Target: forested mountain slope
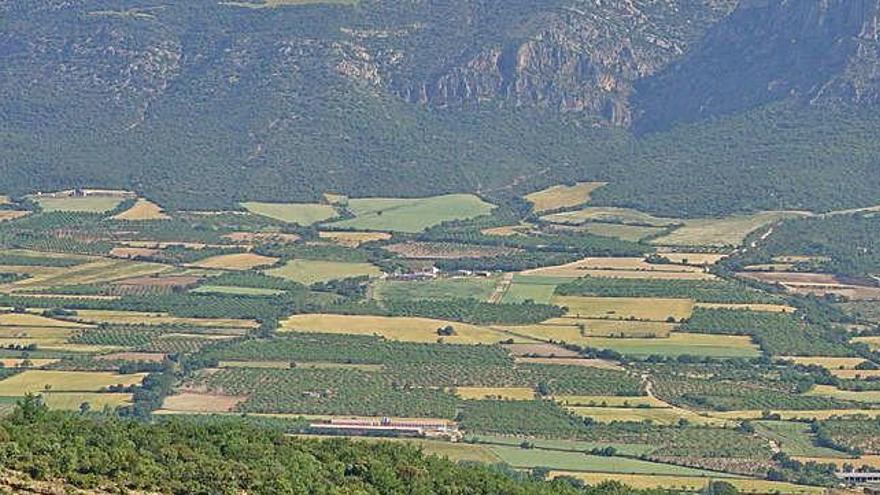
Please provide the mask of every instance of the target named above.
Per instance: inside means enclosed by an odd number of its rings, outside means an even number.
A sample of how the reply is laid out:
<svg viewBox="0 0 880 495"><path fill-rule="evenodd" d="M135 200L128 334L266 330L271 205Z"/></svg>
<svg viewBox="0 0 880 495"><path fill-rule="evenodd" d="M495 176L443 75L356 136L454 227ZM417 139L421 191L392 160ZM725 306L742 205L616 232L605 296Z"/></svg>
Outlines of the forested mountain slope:
<svg viewBox="0 0 880 495"><path fill-rule="evenodd" d="M775 0L766 9L732 0L599 2L573 0L416 2L403 4L383 0L255 8L208 1L8 0L0 3L0 128L2 192L15 194L79 186L134 188L168 208L229 208L244 200L306 201L330 190L355 196L418 196L471 190L492 199L574 179L610 181L596 198L601 203L694 215L772 208L828 210L877 203L876 116L873 110L871 13L877 1L829 2L826 11L800 13L806 3ZM804 33L816 50L795 57L793 90L762 92L776 72L789 68L783 57L753 75L744 64L773 55L788 32ZM636 116L643 125L660 127L719 114L726 117L636 138L628 130ZM719 64L739 70L735 92L712 82ZM783 27L780 35L766 39L769 8ZM694 100L685 93L691 81L706 81ZM822 17L820 35L809 35L811 15ZM830 82L819 99L812 89L817 78ZM740 33L736 43L725 42L730 31Z"/></svg>

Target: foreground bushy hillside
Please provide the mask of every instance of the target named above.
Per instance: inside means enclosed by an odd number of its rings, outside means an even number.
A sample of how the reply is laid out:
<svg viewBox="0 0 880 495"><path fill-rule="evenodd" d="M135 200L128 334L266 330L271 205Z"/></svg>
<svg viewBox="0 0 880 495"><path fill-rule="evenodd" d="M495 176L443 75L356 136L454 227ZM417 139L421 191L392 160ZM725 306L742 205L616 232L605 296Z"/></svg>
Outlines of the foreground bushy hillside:
<svg viewBox="0 0 880 495"><path fill-rule="evenodd" d="M621 495L637 492L617 485L608 485L590 489L579 489L565 482L552 483L511 479L486 467L457 465L445 459L424 456L415 448L389 443L354 443L343 440L325 442L288 437L272 430L253 428L233 419L216 422L170 422L154 425L117 420L111 417L89 418L68 413L50 412L29 398L9 417L0 422L0 466L28 475L34 479L60 481L79 488L109 488L180 494L210 493L249 494L285 493L298 494L509 494L558 494Z"/></svg>

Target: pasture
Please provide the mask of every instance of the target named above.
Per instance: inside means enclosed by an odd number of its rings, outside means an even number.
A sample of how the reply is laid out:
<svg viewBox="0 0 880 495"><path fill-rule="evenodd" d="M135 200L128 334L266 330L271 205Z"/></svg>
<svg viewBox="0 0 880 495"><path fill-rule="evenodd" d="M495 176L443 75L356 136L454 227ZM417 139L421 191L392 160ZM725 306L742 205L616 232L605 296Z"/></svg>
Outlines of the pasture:
<svg viewBox="0 0 880 495"><path fill-rule="evenodd" d="M390 340L412 342L435 343L441 338L437 330L450 324L456 333L450 336L442 336L443 342L453 344L492 344L510 339L511 335L490 328L449 321L411 317L392 317L353 315L312 314L290 316L281 322L281 332L325 333L360 335L378 335Z"/></svg>
<svg viewBox="0 0 880 495"><path fill-rule="evenodd" d="M141 383L146 373L128 374L122 375L109 372L56 371L42 370L27 370L0 381L0 396L22 396L28 393L53 392L99 392L108 386L121 384L127 386Z"/></svg>
<svg viewBox="0 0 880 495"><path fill-rule="evenodd" d="M553 283L535 283L542 281L537 277L529 277L516 275L513 279L512 283L503 294L501 302L506 303L520 303L529 300L534 302L547 304L552 300L557 284Z"/></svg>
<svg viewBox="0 0 880 495"><path fill-rule="evenodd" d="M170 218L163 210L160 206L150 201L140 197L131 208L112 217L113 220L132 221L162 220Z"/></svg>
<svg viewBox="0 0 880 495"><path fill-rule="evenodd" d="M767 211L748 215L738 215L720 218L687 219L683 221L683 225L668 234L652 240L651 243L657 245L680 246L739 246L750 233L785 219L807 216L809 213L789 211Z"/></svg>
<svg viewBox="0 0 880 495"><path fill-rule="evenodd" d="M334 207L326 204L310 203L278 203L256 202L245 202L240 205L252 213L284 222L304 226L308 226L331 219L337 216L338 214Z"/></svg>
<svg viewBox="0 0 880 495"><path fill-rule="evenodd" d="M265 256L254 253L234 253L214 256L194 262L190 266L198 268L243 271L259 267L267 266L275 264L279 259Z"/></svg>
<svg viewBox="0 0 880 495"><path fill-rule="evenodd" d="M575 227L569 227L579 231L600 236L616 238L627 241L637 242L652 236L662 233L665 229L661 227L657 227L633 225L593 222L588 222ZM562 226L557 228L563 228Z"/></svg>
<svg viewBox="0 0 880 495"><path fill-rule="evenodd" d="M689 299L665 298L604 297L584 296L555 296L551 299L553 304L567 308L567 316L577 318L623 320L666 321L671 318L677 321L690 317L694 303Z"/></svg>
<svg viewBox="0 0 880 495"><path fill-rule="evenodd" d="M488 214L495 207L472 194L451 194L424 198L371 198L349 199L348 208L356 217L336 222L332 224L341 228L375 231L392 231L416 233L443 222L454 220L467 219Z"/></svg>
<svg viewBox="0 0 880 495"><path fill-rule="evenodd" d="M273 268L265 271L266 275L280 277L307 285L339 279L363 276L377 277L382 274L381 270L375 265L368 263L294 259L279 267Z"/></svg>
<svg viewBox="0 0 880 495"><path fill-rule="evenodd" d="M826 457L847 457L844 453L825 447L821 447L816 444L815 436L812 432L809 424L798 422L774 421L759 421L754 423L757 434L775 442L783 452L791 456Z"/></svg>
<svg viewBox="0 0 880 495"><path fill-rule="evenodd" d="M533 205L533 210L537 213L565 208L575 207L587 203L590 198L590 194L595 190L607 184L604 182L580 182L573 185L557 185L535 192L525 195L524 198Z"/></svg>
<svg viewBox="0 0 880 495"><path fill-rule="evenodd" d="M357 247L364 243L387 240L391 238L391 234L386 232L365 232L343 231L321 231L318 236L322 239L328 240L340 245L348 247Z"/></svg>

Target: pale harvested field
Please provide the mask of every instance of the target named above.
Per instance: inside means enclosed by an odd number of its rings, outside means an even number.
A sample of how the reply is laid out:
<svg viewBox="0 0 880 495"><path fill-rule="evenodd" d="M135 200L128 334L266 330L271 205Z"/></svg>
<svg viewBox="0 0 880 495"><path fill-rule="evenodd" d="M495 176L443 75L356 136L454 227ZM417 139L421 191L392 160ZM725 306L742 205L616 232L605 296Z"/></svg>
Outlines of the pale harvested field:
<svg viewBox="0 0 880 495"><path fill-rule="evenodd" d="M560 185L553 186L546 189L528 194L524 198L532 204L536 213L564 208L578 206L589 201L591 192L607 184L604 182L579 182L572 186Z"/></svg>
<svg viewBox="0 0 880 495"><path fill-rule="evenodd" d="M166 354L162 353L140 352L121 352L117 353L107 354L95 356L95 359L100 360L121 360L139 362L161 362L166 358Z"/></svg>
<svg viewBox="0 0 880 495"><path fill-rule="evenodd" d="M237 319L202 318L188 318L171 316L166 313L158 313L106 310L78 310L77 315L71 318L81 322L98 324L102 323L115 324L134 324L151 325L174 324L224 328L256 328L259 324L253 320Z"/></svg>
<svg viewBox="0 0 880 495"><path fill-rule="evenodd" d="M520 224L489 228L481 230L481 234L506 237L525 234L531 231L535 226L529 223L522 223Z"/></svg>
<svg viewBox="0 0 880 495"><path fill-rule="evenodd" d="M125 258L129 259L139 257L148 257L153 256L159 253L159 249L118 246L111 249L110 254L111 257Z"/></svg>
<svg viewBox="0 0 880 495"><path fill-rule="evenodd" d="M684 225L666 235L650 241L652 244L661 245L692 246L737 246L741 244L747 235L754 231L768 226L784 219L808 216L809 213L789 211L771 211L747 215L740 215L721 218L690 219L684 221Z"/></svg>
<svg viewBox="0 0 880 495"><path fill-rule="evenodd" d="M578 358L579 354L575 351L569 350L557 345L542 343L522 343L518 344L504 344L503 346L514 356L522 356L547 357L551 358L558 357L562 358L567 357Z"/></svg>
<svg viewBox="0 0 880 495"><path fill-rule="evenodd" d="M606 481L615 481L637 489L648 489L657 488L688 491L698 491L706 487L710 481L717 478L703 477L660 475L640 475L613 473L591 473L579 472L551 471L549 476L553 478L561 476L570 476L580 480L589 485L596 485ZM798 485L792 483L740 478L730 478L724 477L724 481L731 483L742 493L759 494L804 495L821 495L825 494L825 489L821 487Z"/></svg>
<svg viewBox="0 0 880 495"><path fill-rule="evenodd" d="M649 264L641 258L601 258L590 257L567 264L526 270L519 275L570 278L577 278L585 276L616 278L684 279L691 280L702 280L715 278L712 274L705 272L699 267L669 264Z"/></svg>
<svg viewBox="0 0 880 495"><path fill-rule="evenodd" d="M111 282L122 279L155 274L170 270L171 266L155 263L141 262L117 259L103 259L101 260L70 267L56 268L52 270L40 270L40 272L28 270L24 272L32 273L33 277L5 285L13 289L32 289L42 287L48 288L71 285L84 285Z"/></svg>
<svg viewBox="0 0 880 495"><path fill-rule="evenodd" d="M407 242L383 246L383 249L410 259L448 259L471 258L490 257L513 254L521 251L520 249L497 246L486 246L451 243L416 242Z"/></svg>
<svg viewBox="0 0 880 495"><path fill-rule="evenodd" d="M723 427L728 426L731 422L725 419L705 417L684 409L674 408L634 407L604 407L570 406L565 409L582 417L587 417L599 423L609 423L617 421L640 422L649 420L656 424L671 425L678 424L682 418L694 424L707 425Z"/></svg>
<svg viewBox="0 0 880 495"><path fill-rule="evenodd" d="M842 390L830 385L813 385L815 386L804 395L822 396L851 401L875 404L880 402L880 391L873 390L865 391L858 391Z"/></svg>
<svg viewBox="0 0 880 495"><path fill-rule="evenodd" d="M738 273L738 275L767 283L795 284L800 285L835 286L845 286L848 284L843 284L830 274L802 272L761 272L757 273Z"/></svg>
<svg viewBox="0 0 880 495"><path fill-rule="evenodd" d="M702 303L698 302L693 306L696 308L719 309L727 309L744 310L762 312L791 313L795 311L795 308L790 306L777 304L745 303L741 304L733 303Z"/></svg>
<svg viewBox="0 0 880 495"><path fill-rule="evenodd" d="M864 337L855 337L851 339L851 342L859 343L863 343L869 346L870 349L875 351L880 349L880 336L866 336Z"/></svg>
<svg viewBox="0 0 880 495"><path fill-rule="evenodd" d="M321 231L318 236L322 239L326 239L343 246L352 247L357 247L364 243L387 240L392 237L390 233L384 232L365 232L343 231Z"/></svg>
<svg viewBox="0 0 880 495"><path fill-rule="evenodd" d="M586 276L598 278L637 279L662 280L715 280L717 277L711 273L707 272L662 271L617 270L586 269L581 271L579 276L584 277Z"/></svg>
<svg viewBox="0 0 880 495"><path fill-rule="evenodd" d="M199 268L231 270L240 271L248 270L253 268L267 266L275 264L278 260L277 258L269 257L253 253L235 253L210 257L191 264L190 266Z"/></svg>
<svg viewBox="0 0 880 495"><path fill-rule="evenodd" d="M803 463L812 462L819 464L834 464L840 468L847 464L855 466L857 468L864 466L868 466L874 469L880 469L880 455L864 455L856 458L840 457L816 457L792 456L793 459Z"/></svg>
<svg viewBox="0 0 880 495"><path fill-rule="evenodd" d="M530 388L515 387L501 388L475 387L458 387L453 390L457 396L463 399L470 400L483 400L487 399L504 400L533 400L535 397L535 391Z"/></svg>
<svg viewBox="0 0 880 495"><path fill-rule="evenodd" d="M794 255L788 255L784 256L779 256L773 257L773 261L781 263L798 263L815 261L816 262L821 262L830 261L830 258L823 256L816 256Z"/></svg>
<svg viewBox="0 0 880 495"><path fill-rule="evenodd" d="M113 285L124 286L153 287L186 287L197 283L203 279L201 277L190 275L168 275L170 276L152 277L138 277L120 280L113 283Z"/></svg>
<svg viewBox="0 0 880 495"><path fill-rule="evenodd" d="M611 408L624 407L631 408L641 406L652 408L670 408L670 405L663 401L651 396L589 396L569 395L553 396L555 401L564 406L599 407Z"/></svg>
<svg viewBox="0 0 880 495"><path fill-rule="evenodd" d="M785 272L794 269L795 265L788 263L765 263L763 264L758 264L748 265L742 268L745 271L757 271L761 272L766 271L772 271Z"/></svg>
<svg viewBox="0 0 880 495"><path fill-rule="evenodd" d="M221 236L239 244L247 244L267 242L292 243L300 239L298 235L289 233L273 232L235 232Z"/></svg>
<svg viewBox="0 0 880 495"><path fill-rule="evenodd" d="M28 313L5 313L0 315L0 326L9 327L14 327L61 328L87 328L90 326L72 321L62 320L45 317L41 315Z"/></svg>
<svg viewBox="0 0 880 495"><path fill-rule="evenodd" d="M315 283L361 276L378 277L382 275L382 271L377 266L370 263L359 263L315 260L293 259L282 266L267 270L266 274L292 280L306 285L310 285Z"/></svg>
<svg viewBox="0 0 880 495"><path fill-rule="evenodd" d="M62 392L58 393L52 392L45 392L40 394L44 402L50 409L71 410L79 410L82 403L88 403L92 411L100 411L106 407L115 408L121 406L131 404L133 394L129 393L109 393L87 392Z"/></svg>
<svg viewBox="0 0 880 495"><path fill-rule="evenodd" d="M833 369L829 370L832 375L838 378L845 379L870 379L880 377L880 370L868 370L842 369Z"/></svg>
<svg viewBox="0 0 880 495"><path fill-rule="evenodd" d="M39 368L60 361L60 359L31 359L9 358L2 358L0 361L4 367L8 368L12 368L19 367L23 365L25 361L30 361L30 367Z"/></svg>
<svg viewBox="0 0 880 495"><path fill-rule="evenodd" d="M15 219L20 218L29 214L30 212L26 211L8 210L0 210L0 222L2 222Z"/></svg>
<svg viewBox="0 0 880 495"><path fill-rule="evenodd" d="M656 321L665 321L671 316L677 320L686 319L691 315L694 303L688 299L664 298L639 298L609 297L575 296L556 296L552 299L552 303L567 308L567 316L579 318L622 319L630 319Z"/></svg>
<svg viewBox="0 0 880 495"><path fill-rule="evenodd" d="M123 201L124 197L111 195L101 196L78 197L72 196L50 197L36 197L32 198L47 212L65 211L72 212L85 212L100 213L107 212L113 209Z"/></svg>
<svg viewBox="0 0 880 495"><path fill-rule="evenodd" d="M162 409L180 412L196 412L200 413L219 412L225 412L232 411L236 405L246 400L246 397L232 396L227 396L212 394L182 393L166 397L162 405Z"/></svg>
<svg viewBox="0 0 880 495"><path fill-rule="evenodd" d="M544 216L541 220L563 224L580 224L592 221L623 224L628 225L641 225L655 227L664 227L683 223L680 219L657 217L637 210L613 207L587 207L576 211L558 213Z"/></svg>
<svg viewBox="0 0 880 495"><path fill-rule="evenodd" d="M839 281L833 275L820 273L798 272L738 272L737 275L771 284L780 284L793 293L802 294L813 294L819 296L830 294L840 295L852 300L880 299L880 288L871 286L857 285Z"/></svg>
<svg viewBox="0 0 880 495"><path fill-rule="evenodd" d="M516 357L514 361L518 364L541 364L554 365L581 366L613 370L621 370L625 369L610 360L598 359L555 357Z"/></svg>
<svg viewBox="0 0 880 495"><path fill-rule="evenodd" d="M163 220L170 218L163 210L160 206L146 199L139 198L131 208L112 217L114 220L133 221Z"/></svg>
<svg viewBox="0 0 880 495"><path fill-rule="evenodd" d="M861 363L865 362L865 359L858 357L812 357L790 356L780 356L780 359L791 361L797 364L806 365L813 365L820 366L829 370L837 370L844 369L851 370Z"/></svg>
<svg viewBox="0 0 880 495"><path fill-rule="evenodd" d="M837 417L843 417L866 416L872 418L880 418L880 409L834 409L830 410L772 410L772 414L778 414L782 420L822 420ZM738 410L740 411L710 412L704 413L710 417L737 420L760 419L764 412L760 410Z"/></svg>
<svg viewBox="0 0 880 495"><path fill-rule="evenodd" d="M17 396L45 391L58 392L98 392L109 386L120 384L128 386L141 383L147 373L128 374L122 375L109 372L50 371L46 370L28 370L0 381L0 396Z"/></svg>
<svg viewBox="0 0 880 495"><path fill-rule="evenodd" d="M662 252L661 255L674 263L681 264L703 266L710 266L715 264L727 256L726 254L712 253L677 252L676 252Z"/></svg>
<svg viewBox="0 0 880 495"><path fill-rule="evenodd" d="M456 334L451 336L443 336L442 340L447 343L467 344L494 343L510 339L511 335L486 327L481 327L462 323L423 318L320 314L295 315L281 322L281 332L288 331L310 333L325 333L367 335L378 335L390 340L433 343L442 337L437 334L437 329L450 325L455 329Z"/></svg>

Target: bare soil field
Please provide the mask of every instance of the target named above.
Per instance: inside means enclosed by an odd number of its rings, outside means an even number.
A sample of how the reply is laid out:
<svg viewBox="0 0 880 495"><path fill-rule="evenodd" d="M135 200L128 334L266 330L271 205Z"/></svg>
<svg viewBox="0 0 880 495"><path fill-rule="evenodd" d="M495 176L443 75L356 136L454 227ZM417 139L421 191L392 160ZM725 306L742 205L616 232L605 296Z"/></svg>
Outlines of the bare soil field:
<svg viewBox="0 0 880 495"><path fill-rule="evenodd" d="M519 344L504 344L503 346L514 356L532 356L538 358L576 358L580 355L576 352L557 345L544 343L521 343Z"/></svg>
<svg viewBox="0 0 880 495"><path fill-rule="evenodd" d="M247 397L233 396L228 396L213 394L205 394L184 392L179 394L168 396L164 401L162 405L162 409L171 411L204 413L207 412L228 412L233 410L235 406L244 401Z"/></svg>
<svg viewBox="0 0 880 495"><path fill-rule="evenodd" d="M147 257L155 255L159 253L159 249L119 246L112 249L109 254L113 257L131 259L139 257Z"/></svg>

